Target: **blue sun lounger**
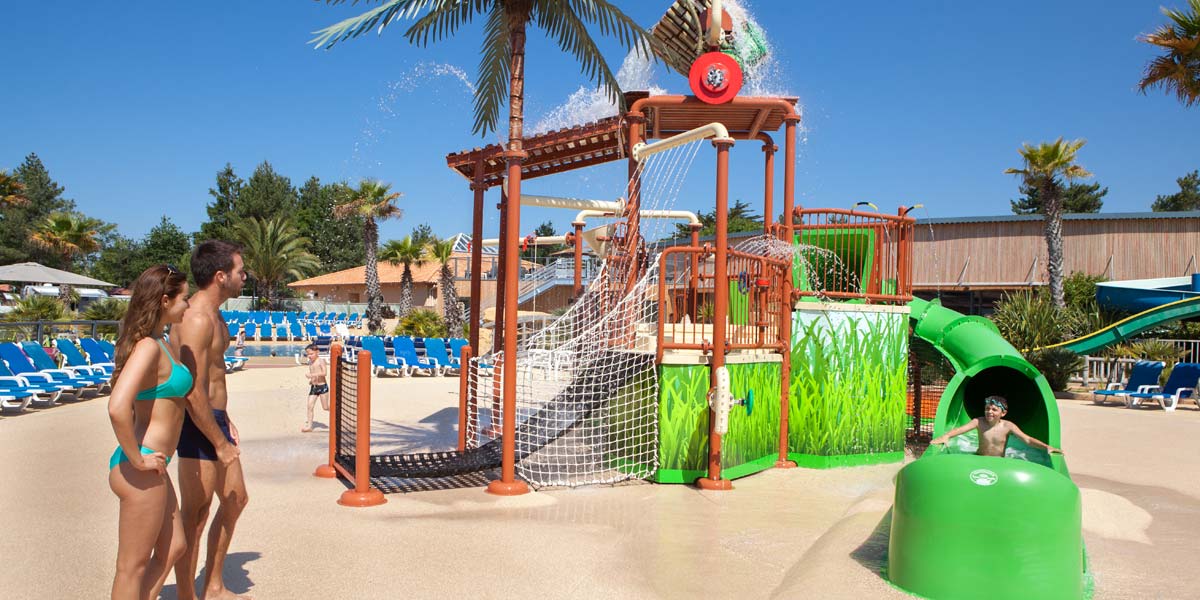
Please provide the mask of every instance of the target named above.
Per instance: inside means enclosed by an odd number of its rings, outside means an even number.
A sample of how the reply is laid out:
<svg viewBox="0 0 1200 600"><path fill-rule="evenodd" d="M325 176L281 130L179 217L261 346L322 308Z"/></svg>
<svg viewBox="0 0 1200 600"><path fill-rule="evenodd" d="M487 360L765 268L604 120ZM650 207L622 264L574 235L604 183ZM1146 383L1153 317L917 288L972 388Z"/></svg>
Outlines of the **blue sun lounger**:
<svg viewBox="0 0 1200 600"><path fill-rule="evenodd" d="M384 347L383 340L375 336L366 336L361 339L362 351L370 352L370 357L372 368L372 372L377 374L391 371L395 371L401 376L407 376L411 373L409 366L400 361L388 357L387 353Z"/></svg>
<svg viewBox="0 0 1200 600"><path fill-rule="evenodd" d="M456 370L460 368L460 361L452 357L447 350L444 340L439 338L425 338L426 360L432 362L440 368L440 375L447 375L451 370Z"/></svg>
<svg viewBox="0 0 1200 600"><path fill-rule="evenodd" d="M89 362L93 364L100 363L114 363L114 355L110 353L96 340L92 338L82 338L79 340L80 346L87 357Z"/></svg>
<svg viewBox="0 0 1200 600"><path fill-rule="evenodd" d="M23 377L30 383L46 389L51 389L70 393L78 396L81 391L94 387L86 383L74 379L68 371L59 371L51 373L39 371L16 344L8 342L0 345L0 358L6 363L12 375Z"/></svg>
<svg viewBox="0 0 1200 600"><path fill-rule="evenodd" d="M441 375L444 368L434 362L420 358L417 354L413 339L406 336L399 336L392 339L395 352L395 359L409 366L409 375L418 370L429 372L433 375Z"/></svg>
<svg viewBox="0 0 1200 600"><path fill-rule="evenodd" d="M1181 401L1186 399L1190 400L1200 408L1200 399L1197 395L1197 386L1200 381L1200 363L1177 363L1172 370L1167 380L1163 386L1151 386L1158 392L1131 393L1125 396L1127 407L1141 406L1149 402L1158 403L1166 412L1173 412Z"/></svg>
<svg viewBox="0 0 1200 600"><path fill-rule="evenodd" d="M1105 390L1093 390L1092 399L1095 404L1101 405L1106 404L1110 398L1114 398L1120 403L1126 395L1137 393L1144 393L1157 386L1161 373L1165 366L1164 362L1140 360L1135 363L1126 383L1123 385L1117 382L1110 383Z"/></svg>
<svg viewBox="0 0 1200 600"><path fill-rule="evenodd" d="M54 341L60 354L64 356L67 366L80 368L89 367L94 369L110 377L115 369L114 363L110 362L89 362L77 346L68 339L59 338Z"/></svg>
<svg viewBox="0 0 1200 600"><path fill-rule="evenodd" d="M36 342L26 341L21 343L21 348L37 370L42 372L53 373L61 373L66 376L58 379L75 383L83 383L85 388L93 388L98 391L109 386L110 376L101 369L90 366L76 367L69 366L59 367L42 346Z"/></svg>

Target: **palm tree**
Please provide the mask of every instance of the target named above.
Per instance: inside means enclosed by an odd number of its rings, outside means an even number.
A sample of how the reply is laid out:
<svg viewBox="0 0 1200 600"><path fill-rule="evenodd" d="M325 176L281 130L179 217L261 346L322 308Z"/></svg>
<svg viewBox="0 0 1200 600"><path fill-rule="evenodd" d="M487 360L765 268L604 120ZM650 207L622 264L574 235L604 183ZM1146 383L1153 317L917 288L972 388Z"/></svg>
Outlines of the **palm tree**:
<svg viewBox="0 0 1200 600"><path fill-rule="evenodd" d="M378 274L376 253L378 248L378 221L402 217L403 211L394 203L401 197L400 193L390 191L390 185L376 180L367 179L362 181L351 193L349 198L334 207L334 217L344 220L355 215L363 217L364 221L363 241L366 255L365 266L365 281L368 299L367 313L368 329L373 333L382 329L382 315L383 299Z"/></svg>
<svg viewBox="0 0 1200 600"><path fill-rule="evenodd" d="M435 240L429 244L428 251L429 255L440 263L439 290L443 306L443 318L450 337L462 337L463 329L463 316L454 282L454 275L451 268L451 263L454 251L454 239Z"/></svg>
<svg viewBox="0 0 1200 600"><path fill-rule="evenodd" d="M27 204L28 200L22 195L25 186L13 176L9 174L4 170L0 170L0 208L8 206L21 206Z"/></svg>
<svg viewBox="0 0 1200 600"><path fill-rule="evenodd" d="M1055 305L1061 308L1065 308L1063 261L1062 216L1064 189L1063 179L1069 180L1091 177L1091 173L1075 162L1077 153L1087 142L1083 139L1067 142L1061 137L1054 142L1035 145L1024 144L1019 152L1024 160L1024 168L1008 168L1004 173L1022 175L1025 185L1037 189L1043 204L1046 239L1049 259L1048 266L1051 296Z"/></svg>
<svg viewBox="0 0 1200 600"><path fill-rule="evenodd" d="M243 246L242 254L246 270L258 281L269 308L274 308L276 299L276 291L279 285L288 281L303 278L320 267L320 260L308 250L310 240L302 236L294 223L286 216L275 216L268 219L251 218L237 223L233 230L233 235Z"/></svg>
<svg viewBox="0 0 1200 600"><path fill-rule="evenodd" d="M412 301L413 279L411 271L411 267L423 265L427 257L424 247L414 242L412 236L409 235L400 240L391 240L386 243L380 254L380 258L394 265L403 265L404 269L402 275L398 317L403 318L412 311Z"/></svg>
<svg viewBox="0 0 1200 600"><path fill-rule="evenodd" d="M1166 53L1149 61L1138 85L1139 91L1144 94L1150 88L1161 88L1169 93L1173 91L1179 100L1189 107L1200 101L1200 0L1188 0L1189 8L1185 10L1161 8L1162 12L1174 23L1160 26L1155 32L1139 37L1140 41L1165 49Z"/></svg>
<svg viewBox="0 0 1200 600"><path fill-rule="evenodd" d="M649 55L649 36L634 21L606 0L389 0L378 7L319 31L312 43L318 47L330 48L339 42L376 30L380 31L397 19L417 19L403 34L409 42L421 46L453 35L464 25L481 15L487 19L482 34L481 59L476 83L474 132L484 135L497 129L499 110L507 95L509 110L509 146L513 151L522 149L524 66L526 30L530 22L546 31L563 51L573 55L589 79L605 88L614 104L623 100L617 80L587 30L588 25L596 26L602 34L615 36L625 49L636 48L644 55ZM329 4L341 4L347 0L325 0Z"/></svg>
<svg viewBox="0 0 1200 600"><path fill-rule="evenodd" d="M52 253L58 260L58 265L69 269L76 258L87 255L100 249L100 236L103 232L111 230L114 226L105 224L101 221L80 214L65 212L59 212L47 216L30 236L30 243L35 247ZM59 300L69 311L74 299L74 295L71 285L60 284Z"/></svg>

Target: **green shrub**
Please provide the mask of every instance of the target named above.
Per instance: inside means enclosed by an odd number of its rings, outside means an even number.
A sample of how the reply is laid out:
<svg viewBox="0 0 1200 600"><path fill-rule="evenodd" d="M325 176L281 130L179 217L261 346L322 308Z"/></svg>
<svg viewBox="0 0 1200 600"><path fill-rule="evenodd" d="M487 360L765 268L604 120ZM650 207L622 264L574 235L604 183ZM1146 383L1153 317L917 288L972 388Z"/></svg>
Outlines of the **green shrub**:
<svg viewBox="0 0 1200 600"><path fill-rule="evenodd" d="M66 319L68 315L62 304L55 298L47 296L33 295L16 302L14 310L4 315L4 320L11 322L54 321Z"/></svg>
<svg viewBox="0 0 1200 600"><path fill-rule="evenodd" d="M1007 340L1018 350L1024 352L1037 348L1062 342L1071 339L1084 332L1087 322L1078 309L1068 308L1064 310L1055 306L1047 293L1043 291L1033 292L1025 291L1006 295L996 306L991 318L1003 336Z"/></svg>
<svg viewBox="0 0 1200 600"><path fill-rule="evenodd" d="M1027 359L1043 374L1053 391L1062 391L1066 390L1070 376L1084 367L1084 358L1074 352L1063 348L1051 348L1053 349L1035 351L1028 354Z"/></svg>
<svg viewBox="0 0 1200 600"><path fill-rule="evenodd" d="M393 334L417 337L445 337L447 330L442 317L432 310L418 309L411 312L401 319Z"/></svg>

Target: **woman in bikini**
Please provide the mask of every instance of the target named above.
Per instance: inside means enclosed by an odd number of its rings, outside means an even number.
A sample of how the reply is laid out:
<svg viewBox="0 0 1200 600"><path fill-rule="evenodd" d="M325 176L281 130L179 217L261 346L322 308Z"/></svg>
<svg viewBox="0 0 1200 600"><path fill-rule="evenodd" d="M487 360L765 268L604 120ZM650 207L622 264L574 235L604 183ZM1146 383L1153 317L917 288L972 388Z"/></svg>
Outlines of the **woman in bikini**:
<svg viewBox="0 0 1200 600"><path fill-rule="evenodd" d="M185 411L184 398L193 385L192 375L170 352L163 339L165 329L171 324L180 322L187 306L187 278L172 266L160 265L145 270L133 284L130 303L122 323L121 336L116 346L115 367L108 409L111 422L119 444L109 461L109 484L120 501L119 534L116 569L111 595L113 599L137 599L156 598L170 568L186 550L177 497L166 467L175 451Z"/></svg>

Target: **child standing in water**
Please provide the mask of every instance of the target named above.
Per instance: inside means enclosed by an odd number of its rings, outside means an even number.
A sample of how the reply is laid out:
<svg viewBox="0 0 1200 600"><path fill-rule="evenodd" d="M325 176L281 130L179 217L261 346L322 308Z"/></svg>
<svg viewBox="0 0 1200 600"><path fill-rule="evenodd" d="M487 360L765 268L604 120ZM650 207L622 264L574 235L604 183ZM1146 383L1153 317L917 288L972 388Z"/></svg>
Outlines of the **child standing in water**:
<svg viewBox="0 0 1200 600"><path fill-rule="evenodd" d="M944 444L951 438L978 428L979 436L978 455L1004 457L1008 436L1015 435L1030 447L1041 449L1051 453L1062 453L1062 451L1026 434L1015 424L1002 418L1007 414L1007 400L1001 396L993 395L984 399L984 416L972 419L967 423L948 432L932 440L930 444Z"/></svg>
<svg viewBox="0 0 1200 600"><path fill-rule="evenodd" d="M306 375L310 385L307 408L307 418L305 426L300 430L304 432L313 432L313 417L316 400L321 400L323 410L329 411L329 390L326 377L328 366L324 358L319 356L318 349L315 344L310 344L304 349L309 362L309 366Z"/></svg>

